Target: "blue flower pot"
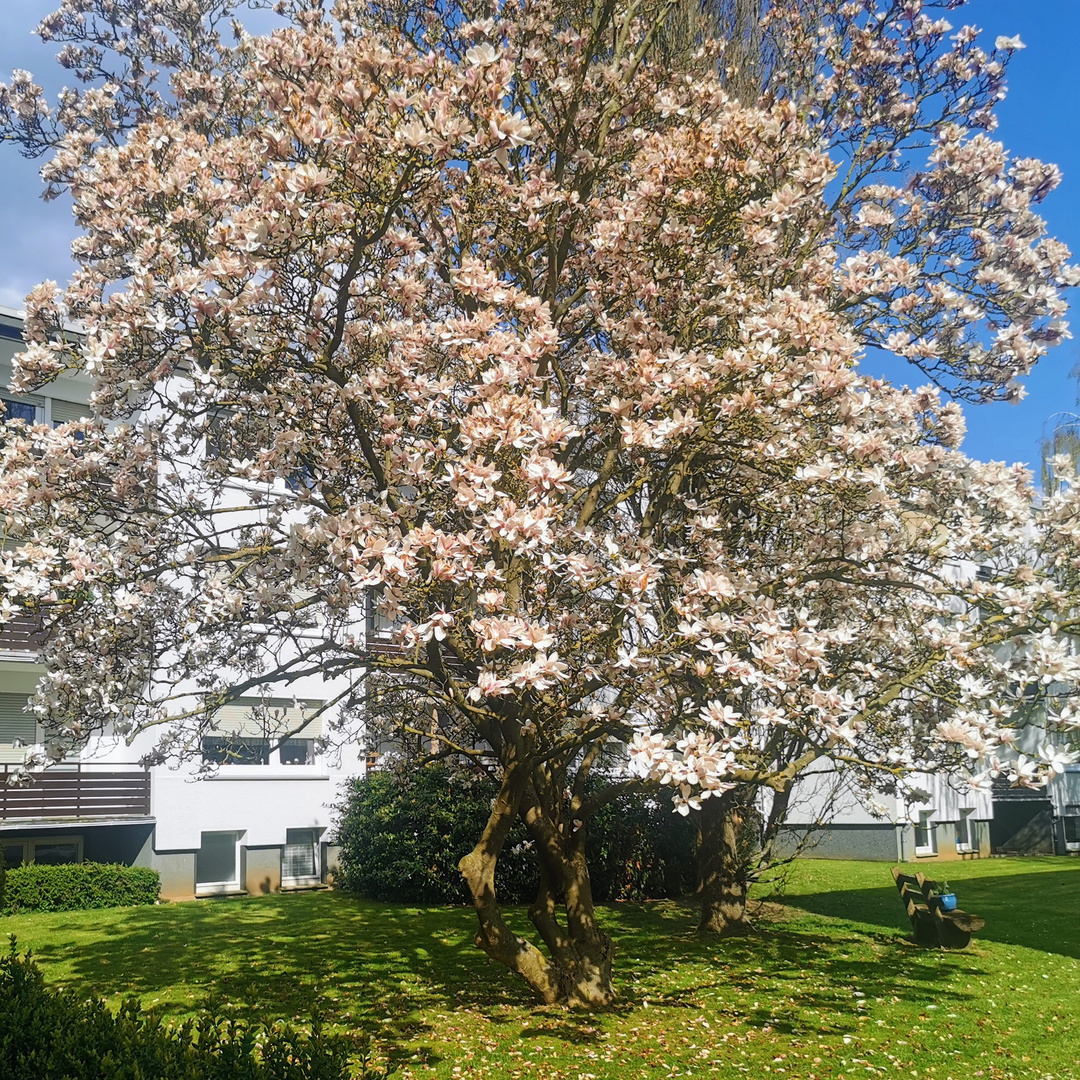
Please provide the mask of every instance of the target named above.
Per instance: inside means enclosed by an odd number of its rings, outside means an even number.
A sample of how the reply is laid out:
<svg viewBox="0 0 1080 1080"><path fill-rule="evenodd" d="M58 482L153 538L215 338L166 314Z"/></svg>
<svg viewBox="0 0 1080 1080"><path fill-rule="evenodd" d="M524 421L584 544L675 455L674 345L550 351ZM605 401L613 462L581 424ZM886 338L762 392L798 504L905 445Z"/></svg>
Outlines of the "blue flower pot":
<svg viewBox="0 0 1080 1080"><path fill-rule="evenodd" d="M957 905L956 897L954 893L940 894L937 898L940 910L945 911L952 911L956 909Z"/></svg>

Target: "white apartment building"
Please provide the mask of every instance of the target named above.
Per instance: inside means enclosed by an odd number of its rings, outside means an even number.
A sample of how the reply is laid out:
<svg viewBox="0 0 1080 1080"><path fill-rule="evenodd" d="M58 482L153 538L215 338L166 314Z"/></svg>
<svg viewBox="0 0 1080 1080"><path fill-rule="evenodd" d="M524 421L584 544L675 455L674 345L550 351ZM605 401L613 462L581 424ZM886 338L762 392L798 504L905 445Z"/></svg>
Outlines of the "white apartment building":
<svg viewBox="0 0 1080 1080"><path fill-rule="evenodd" d="M195 761L144 768L138 761L155 744L153 735L140 736L130 743L109 734L94 736L73 760L21 778L26 748L43 743L44 733L23 709L43 669L37 658L41 632L32 618L17 618L0 626L0 845L6 865L91 860L149 866L160 872L164 899L180 899L234 893L261 893L318 886L333 872L335 850L329 842L333 811L348 779L365 770L360 739L328 750L321 740L334 712L314 716L324 701L333 700L345 687L310 676L291 685L288 699L248 697L219 711L216 735L204 737ZM0 307L0 393L9 417L56 424L83 418L91 383L83 376L61 377L42 395L15 395L8 392L12 358L21 348L21 321L17 312ZM266 718L289 738L274 739Z"/></svg>
<svg viewBox="0 0 1080 1080"><path fill-rule="evenodd" d="M992 836L995 801L991 793L968 790L949 777L930 775L912 779L927 797L925 801L907 801L895 795L868 795L843 779L823 760L804 772L796 788L787 820L792 839L809 833L808 857L877 860L892 862L969 859L989 856L993 851Z"/></svg>

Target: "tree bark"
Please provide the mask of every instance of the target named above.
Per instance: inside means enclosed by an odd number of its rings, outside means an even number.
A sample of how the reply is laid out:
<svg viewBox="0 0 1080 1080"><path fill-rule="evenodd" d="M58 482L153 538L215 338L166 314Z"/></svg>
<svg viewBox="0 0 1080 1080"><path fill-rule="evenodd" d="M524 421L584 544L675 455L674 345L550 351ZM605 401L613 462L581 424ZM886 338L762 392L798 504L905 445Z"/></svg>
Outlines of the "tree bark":
<svg viewBox="0 0 1080 1080"><path fill-rule="evenodd" d="M753 928L746 914L748 867L740 840L747 815L736 790L717 797L704 800L698 815L698 891L702 902L699 930L727 936L740 936L751 932Z"/></svg>
<svg viewBox="0 0 1080 1080"><path fill-rule="evenodd" d="M561 826L527 783L522 767L508 767L480 842L458 864L470 891L480 927L474 942L492 958L520 974L543 1002L593 1007L607 1005L615 997L611 982L613 951L612 940L596 920L582 833L567 839ZM495 867L507 835L520 811L537 846L541 872L538 895L528 914L549 952L551 957L507 928L495 892ZM564 922L558 917L561 904Z"/></svg>
<svg viewBox="0 0 1080 1080"><path fill-rule="evenodd" d="M616 997L612 984L613 942L597 921L584 845L584 827L580 826L568 836L554 815L545 812L547 802L530 789L523 800L524 821L537 847L541 876L537 899L530 908L530 918L551 953L554 972L561 989L560 1000L572 1005L595 1007L609 1004ZM566 925L559 921L559 896Z"/></svg>

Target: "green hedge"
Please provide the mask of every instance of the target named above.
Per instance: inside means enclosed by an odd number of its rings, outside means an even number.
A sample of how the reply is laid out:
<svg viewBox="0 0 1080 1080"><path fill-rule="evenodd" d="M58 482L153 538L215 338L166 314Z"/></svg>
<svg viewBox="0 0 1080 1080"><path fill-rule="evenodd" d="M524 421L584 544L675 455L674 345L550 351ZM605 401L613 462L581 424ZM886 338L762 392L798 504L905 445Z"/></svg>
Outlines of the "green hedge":
<svg viewBox="0 0 1080 1080"><path fill-rule="evenodd" d="M369 1041L361 1040L354 1046L342 1036L328 1036L319 1020L313 1020L309 1034L283 1024L267 1026L224 1015L221 1009L207 1010L182 1024L170 1024L142 1011L138 1001L128 1000L114 1016L101 1000L49 987L30 957L18 955L13 936L8 956L0 958L0 1076L7 1080L347 1080L371 1080L388 1074L370 1065Z"/></svg>
<svg viewBox="0 0 1080 1080"><path fill-rule="evenodd" d="M654 797L623 795L604 806L588 823L586 850L594 896L599 902L636 901L681 897L693 893L696 883L696 830L690 819L673 812L670 794L665 792Z"/></svg>
<svg viewBox="0 0 1080 1080"><path fill-rule="evenodd" d="M470 898L456 864L474 845L490 813L495 788L489 781L460 776L440 766L420 768L405 778L391 772L376 772L352 781L345 798L337 808L339 816L337 834L341 849L337 885L370 899L425 904L465 904ZM535 857L526 847L527 835L519 823L513 830L497 868L496 882L500 897L509 903L533 899L539 881Z"/></svg>
<svg viewBox="0 0 1080 1080"><path fill-rule="evenodd" d="M89 862L52 865L30 864L9 869L0 885L0 914L96 909L156 903L159 897L160 880L158 872L147 868Z"/></svg>
<svg viewBox="0 0 1080 1080"><path fill-rule="evenodd" d="M353 780L338 810L337 841L341 850L337 884L370 899L421 904L469 902L469 896L456 864L475 844L489 815L496 788L491 780L468 777L440 766L428 766L406 774L378 772ZM694 889L695 839L692 823L672 812L670 800L625 796L607 805L589 822L586 843L594 894L598 901L655 899L685 895ZM538 882L537 862L523 824L516 823L497 864L496 887L502 903L522 903L534 900Z"/></svg>

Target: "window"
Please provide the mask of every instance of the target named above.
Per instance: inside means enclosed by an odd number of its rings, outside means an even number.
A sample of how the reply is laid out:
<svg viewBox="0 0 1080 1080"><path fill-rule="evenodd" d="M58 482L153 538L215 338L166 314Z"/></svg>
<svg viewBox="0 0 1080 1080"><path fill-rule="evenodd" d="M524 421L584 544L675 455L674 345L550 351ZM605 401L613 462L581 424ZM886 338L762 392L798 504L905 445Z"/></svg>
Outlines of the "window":
<svg viewBox="0 0 1080 1080"><path fill-rule="evenodd" d="M318 851L318 829L288 829L286 833L286 843L283 850L281 875L283 884L314 883L319 880Z"/></svg>
<svg viewBox="0 0 1080 1080"><path fill-rule="evenodd" d="M279 763L284 766L306 766L315 764L315 741L323 735L322 715L311 717L311 711L320 708L315 702L309 710L306 703L290 699L264 698L241 698L218 709L213 718L220 734L204 736L201 743L201 753L203 762L232 766L265 766Z"/></svg>
<svg viewBox="0 0 1080 1080"><path fill-rule="evenodd" d="M4 395L1 399L5 410L2 417L3 421L20 420L29 425L42 422L44 418L44 403L42 399L29 397L17 397Z"/></svg>
<svg viewBox="0 0 1080 1080"><path fill-rule="evenodd" d="M230 765L268 765L269 761L270 739L242 735L228 735L226 736L207 736L202 739L201 753L203 762Z"/></svg>
<svg viewBox="0 0 1080 1080"><path fill-rule="evenodd" d="M285 765L309 765L314 763L314 739L287 739L282 742L280 748L280 764Z"/></svg>
<svg viewBox="0 0 1080 1080"><path fill-rule="evenodd" d="M935 810L924 810L918 812L918 819L915 825L915 854L922 856L937 855L936 828L932 821Z"/></svg>
<svg viewBox="0 0 1080 1080"><path fill-rule="evenodd" d="M963 809L959 811L959 816L956 826L956 834L955 839L957 852L966 852L974 849L974 832L971 817L974 811L970 809Z"/></svg>
<svg viewBox="0 0 1080 1080"><path fill-rule="evenodd" d="M196 891L206 893L223 892L237 889L239 884L239 857L238 846L239 834L235 832L202 832L201 837L201 846L196 854Z"/></svg>
<svg viewBox="0 0 1080 1080"><path fill-rule="evenodd" d="M8 839L0 840L4 866L10 868L29 863L35 863L46 865L77 863L82 861L82 838L77 836L22 838L16 840Z"/></svg>
<svg viewBox="0 0 1080 1080"><path fill-rule="evenodd" d="M25 760L25 748L32 746L36 741L36 719L24 711L28 699L26 694L3 692L0 695L0 763L19 764ZM13 647L14 641L5 641L0 647Z"/></svg>
<svg viewBox="0 0 1080 1080"><path fill-rule="evenodd" d="M1080 850L1080 805L1065 806L1065 814L1063 818L1064 834L1065 843L1069 850Z"/></svg>

